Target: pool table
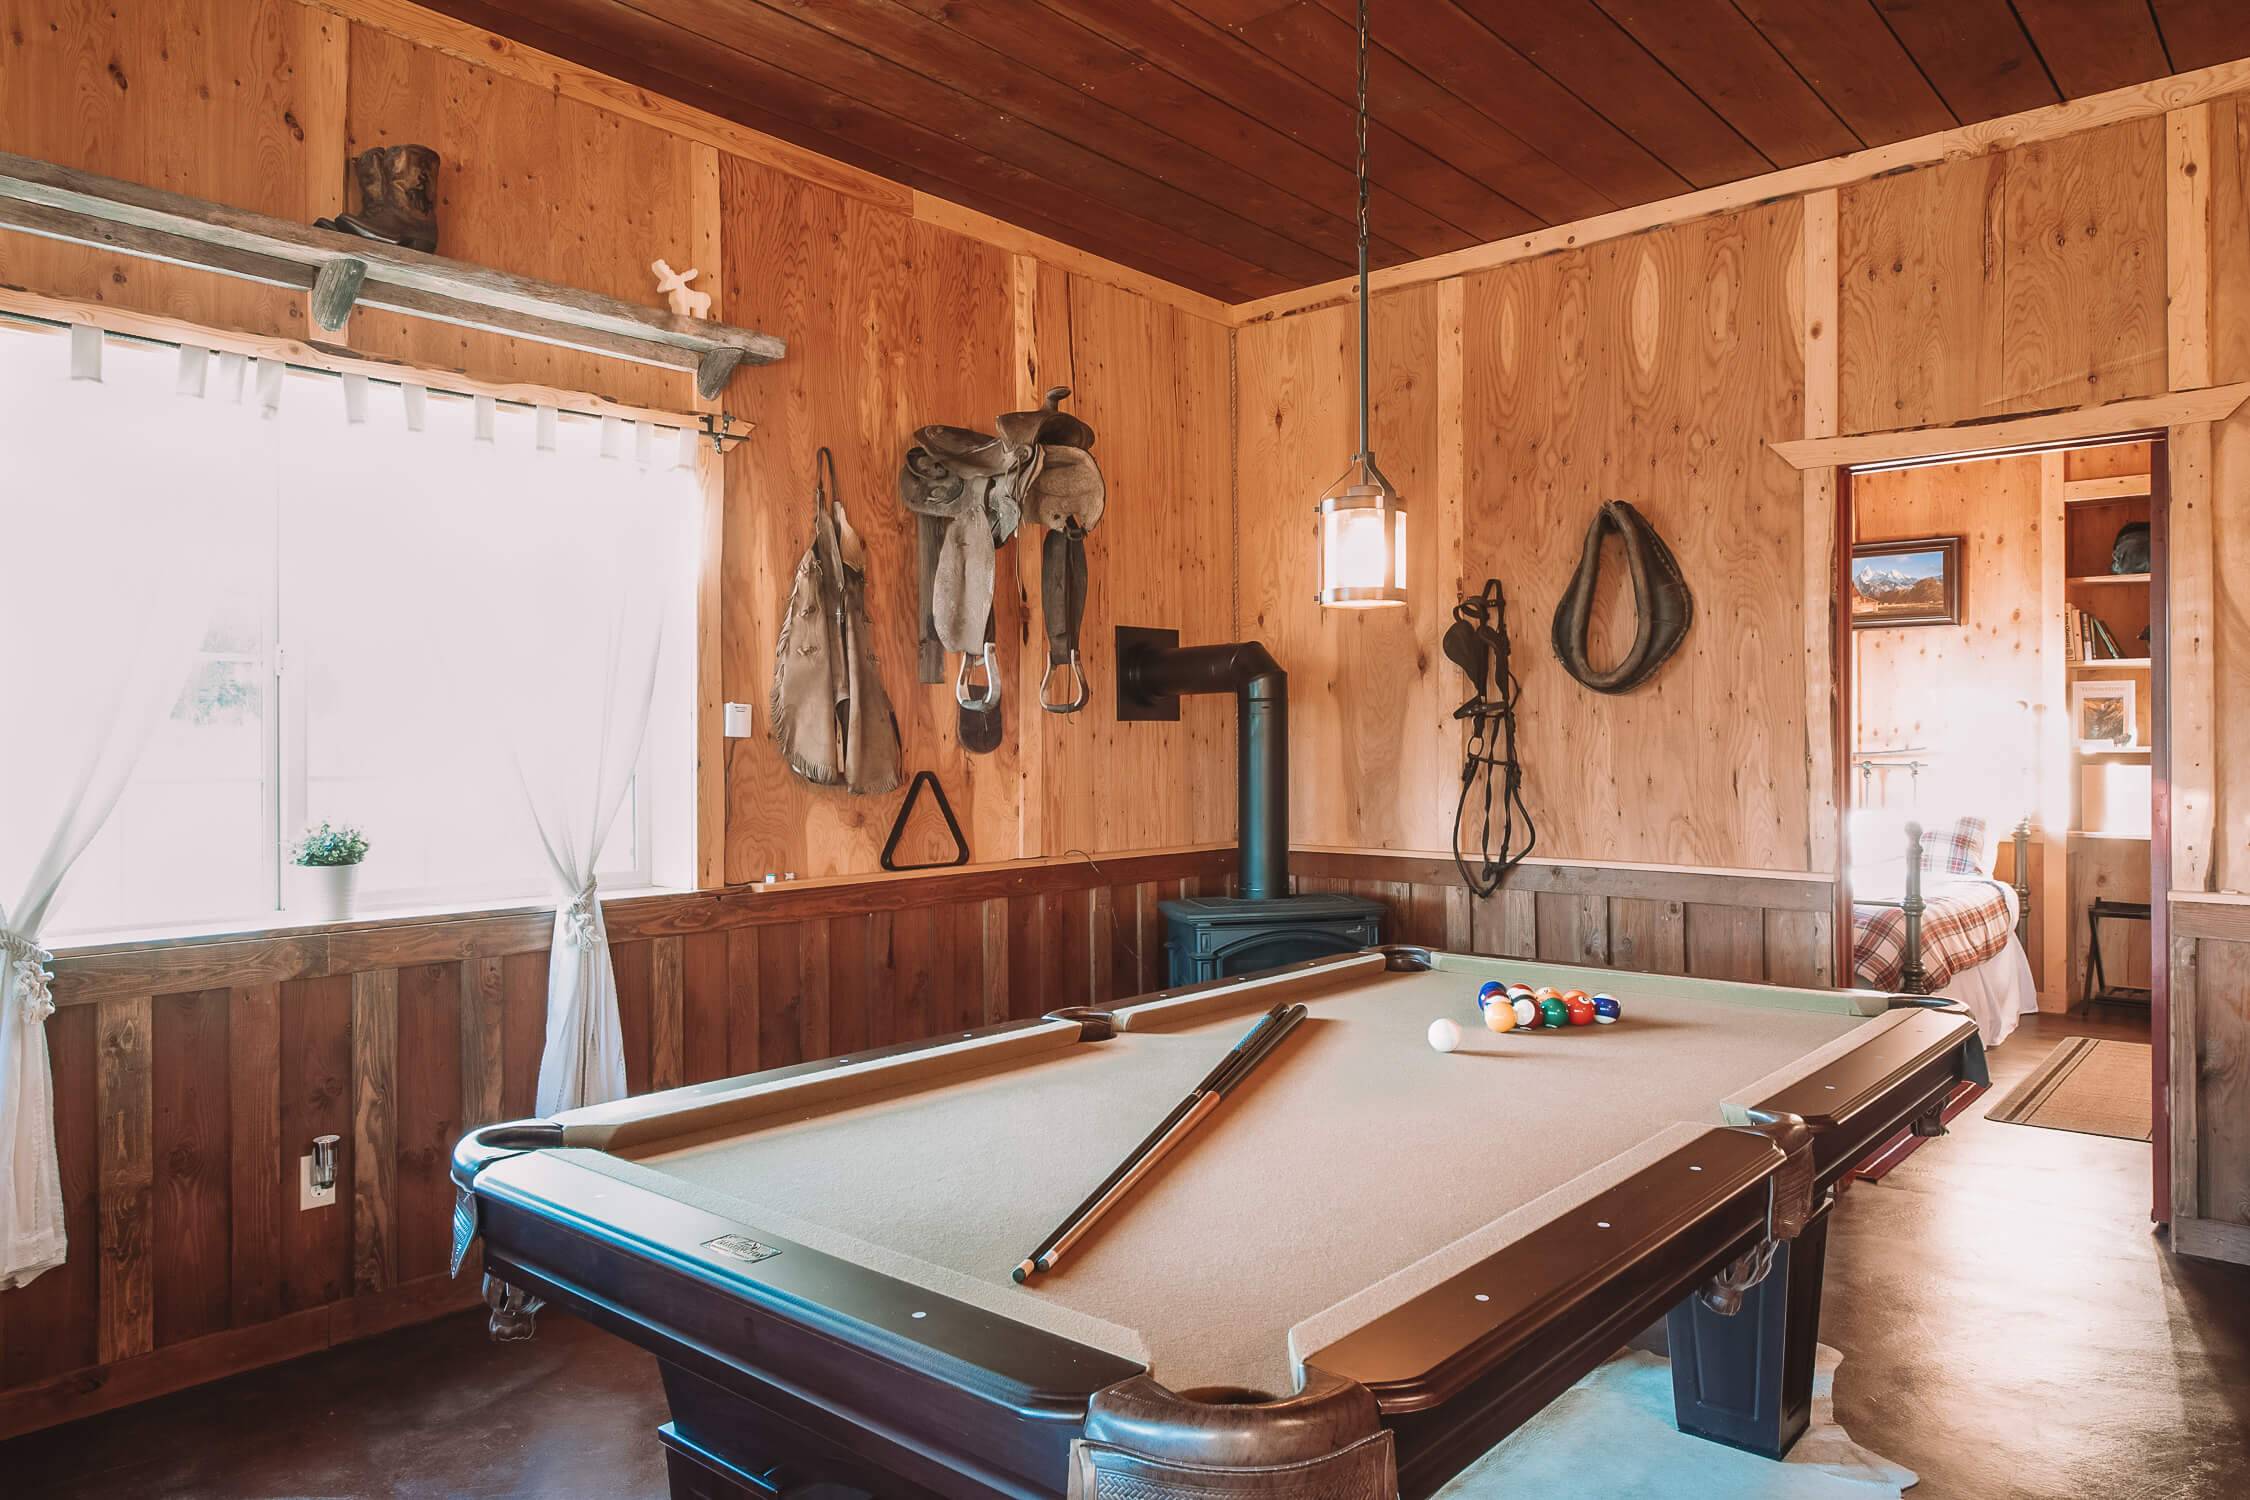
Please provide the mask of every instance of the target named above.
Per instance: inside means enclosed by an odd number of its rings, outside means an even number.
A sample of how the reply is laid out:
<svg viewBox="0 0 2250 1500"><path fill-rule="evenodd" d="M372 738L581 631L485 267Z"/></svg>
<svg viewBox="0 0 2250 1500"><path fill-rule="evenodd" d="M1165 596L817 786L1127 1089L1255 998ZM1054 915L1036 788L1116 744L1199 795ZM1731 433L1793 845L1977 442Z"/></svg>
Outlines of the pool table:
<svg viewBox="0 0 2250 1500"><path fill-rule="evenodd" d="M1395 946L475 1131L456 1148L456 1265L480 1236L496 1336L526 1337L541 1302L563 1306L658 1355L674 1417L661 1431L674 1496L1382 1497L1427 1495L1626 1342L1663 1320L1682 1429L1778 1458L1806 1424L1828 1207L1838 1177L1901 1127L1937 1134L1949 1091L1985 1074L1975 1023L1949 1002L1552 965ZM1308 1006L1307 1020L1054 1271L1017 1285L1010 1271L1268 1007L1288 999ZM1611 993L1623 1005L1619 1023L1494 1033L1479 1024L1474 995L1487 977ZM1458 1050L1436 1051L1425 1034L1441 1015L1464 1028Z"/></svg>

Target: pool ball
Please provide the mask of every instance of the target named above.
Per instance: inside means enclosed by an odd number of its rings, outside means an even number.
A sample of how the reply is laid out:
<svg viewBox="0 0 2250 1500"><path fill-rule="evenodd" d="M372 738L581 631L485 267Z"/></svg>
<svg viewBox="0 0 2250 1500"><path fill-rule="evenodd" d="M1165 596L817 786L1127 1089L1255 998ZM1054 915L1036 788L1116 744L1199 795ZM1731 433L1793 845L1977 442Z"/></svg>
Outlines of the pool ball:
<svg viewBox="0 0 2250 1500"><path fill-rule="evenodd" d="M1593 1024L1597 1014L1596 1009L1590 1001L1582 998L1565 1002L1569 1023L1574 1026L1581 1026Z"/></svg>
<svg viewBox="0 0 2250 1500"><path fill-rule="evenodd" d="M1622 1017L1621 1007L1615 998L1606 994L1596 994L1592 999L1597 1021L1603 1024L1612 1024Z"/></svg>
<svg viewBox="0 0 2250 1500"><path fill-rule="evenodd" d="M1450 1019L1440 1018L1433 1021L1428 1028L1427 1036L1430 1046L1441 1053L1450 1053L1458 1047L1462 1039L1462 1034L1458 1025Z"/></svg>
<svg viewBox="0 0 2250 1500"><path fill-rule="evenodd" d="M1534 998L1542 1003L1549 999L1561 999L1563 991L1551 986L1542 986L1535 991Z"/></svg>
<svg viewBox="0 0 2250 1500"><path fill-rule="evenodd" d="M1488 1005L1483 1010L1484 1022L1488 1029L1496 1033L1504 1033L1514 1030L1518 1023L1515 1009L1502 998Z"/></svg>
<svg viewBox="0 0 2250 1500"><path fill-rule="evenodd" d="M1528 1028L1538 1025L1540 1020L1540 1008L1536 1001L1526 995L1514 1000L1512 1007L1517 1025Z"/></svg>
<svg viewBox="0 0 2250 1500"><path fill-rule="evenodd" d="M1559 997L1541 998L1539 1005L1542 1024L1549 1029L1559 1029L1569 1024L1568 1009Z"/></svg>
<svg viewBox="0 0 2250 1500"><path fill-rule="evenodd" d="M1481 1011L1488 1009L1495 1001L1505 999L1506 987L1498 981L1485 981L1477 990L1477 1005Z"/></svg>

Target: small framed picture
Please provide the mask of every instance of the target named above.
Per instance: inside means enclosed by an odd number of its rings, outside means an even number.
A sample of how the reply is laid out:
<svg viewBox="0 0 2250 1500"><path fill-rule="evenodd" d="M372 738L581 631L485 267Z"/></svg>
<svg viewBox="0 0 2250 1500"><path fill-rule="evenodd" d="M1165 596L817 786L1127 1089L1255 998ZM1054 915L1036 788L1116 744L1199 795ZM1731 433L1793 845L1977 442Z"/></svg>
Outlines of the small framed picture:
<svg viewBox="0 0 2250 1500"><path fill-rule="evenodd" d="M1960 624L1962 620L1961 558L1963 539L1960 535L1857 543L1853 549L1850 572L1852 625L1856 629L1885 627Z"/></svg>
<svg viewBox="0 0 2250 1500"><path fill-rule="evenodd" d="M2136 683L2130 680L2113 681L2080 681L2073 685L2072 701L2074 733L2082 752L2097 753L2138 747Z"/></svg>

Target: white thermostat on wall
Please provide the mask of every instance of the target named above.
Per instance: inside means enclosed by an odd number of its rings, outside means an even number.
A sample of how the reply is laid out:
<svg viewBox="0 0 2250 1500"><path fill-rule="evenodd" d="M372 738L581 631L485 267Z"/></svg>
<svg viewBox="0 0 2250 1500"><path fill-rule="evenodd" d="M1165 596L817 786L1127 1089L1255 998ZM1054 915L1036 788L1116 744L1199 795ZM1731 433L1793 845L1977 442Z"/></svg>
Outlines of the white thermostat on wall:
<svg viewBox="0 0 2250 1500"><path fill-rule="evenodd" d="M752 705L740 702L726 702L723 712L723 730L725 737L737 739L750 737L752 733Z"/></svg>

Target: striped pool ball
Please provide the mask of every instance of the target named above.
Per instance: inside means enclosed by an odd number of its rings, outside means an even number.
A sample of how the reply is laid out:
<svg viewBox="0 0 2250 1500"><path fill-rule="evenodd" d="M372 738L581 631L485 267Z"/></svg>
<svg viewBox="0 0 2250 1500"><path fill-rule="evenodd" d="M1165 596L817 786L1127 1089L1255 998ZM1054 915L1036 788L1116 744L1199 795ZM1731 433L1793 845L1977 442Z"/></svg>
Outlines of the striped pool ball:
<svg viewBox="0 0 2250 1500"><path fill-rule="evenodd" d="M1621 1018L1622 1012L1618 1000L1605 993L1592 996L1596 1020L1601 1024L1612 1024Z"/></svg>
<svg viewBox="0 0 2250 1500"><path fill-rule="evenodd" d="M1527 995L1513 1000L1512 1006L1517 1024L1522 1027L1533 1027L1539 1024L1541 1017L1540 1007L1536 1001Z"/></svg>

